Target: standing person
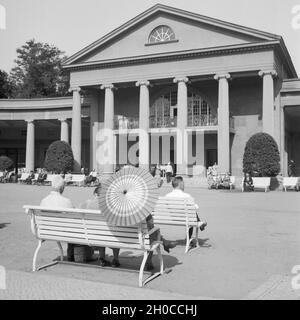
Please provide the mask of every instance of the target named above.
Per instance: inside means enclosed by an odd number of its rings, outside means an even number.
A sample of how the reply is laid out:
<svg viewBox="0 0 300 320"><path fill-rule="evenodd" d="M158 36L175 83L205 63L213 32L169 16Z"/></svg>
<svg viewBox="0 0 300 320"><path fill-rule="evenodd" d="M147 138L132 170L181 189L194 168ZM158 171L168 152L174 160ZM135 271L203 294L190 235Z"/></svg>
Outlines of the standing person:
<svg viewBox="0 0 300 320"><path fill-rule="evenodd" d="M173 174L173 168L170 162L169 162L166 167L165 169L167 182L168 184L171 180L171 178Z"/></svg>
<svg viewBox="0 0 300 320"><path fill-rule="evenodd" d="M91 185L92 183L96 183L97 179L97 175L98 176L96 171L94 168L90 173L88 177L87 177L85 181L87 185Z"/></svg>
<svg viewBox="0 0 300 320"><path fill-rule="evenodd" d="M290 160L288 167L288 176L291 177L295 177L296 175L296 171L295 173L296 169L295 171L296 168L294 160Z"/></svg>
<svg viewBox="0 0 300 320"><path fill-rule="evenodd" d="M63 178L59 175L55 175L53 178L52 183L52 189L49 195L43 199L42 200L40 204L40 206L44 207L57 208L74 208L74 207L70 199L67 198L62 195L65 187L65 183ZM67 253L68 261L74 261L74 249L75 245L73 244L68 244Z"/></svg>
<svg viewBox="0 0 300 320"><path fill-rule="evenodd" d="M190 200L194 203L197 210L199 209L199 207L195 202L193 198L190 194L184 192L184 182L182 177L180 176L176 176L172 181L173 191L167 194L166 197L173 198L185 198L192 199ZM205 231L204 230L207 225L207 222L203 221L199 218L198 213L197 214L198 226L201 231ZM190 227L189 232L189 240L192 236L193 232L193 227Z"/></svg>

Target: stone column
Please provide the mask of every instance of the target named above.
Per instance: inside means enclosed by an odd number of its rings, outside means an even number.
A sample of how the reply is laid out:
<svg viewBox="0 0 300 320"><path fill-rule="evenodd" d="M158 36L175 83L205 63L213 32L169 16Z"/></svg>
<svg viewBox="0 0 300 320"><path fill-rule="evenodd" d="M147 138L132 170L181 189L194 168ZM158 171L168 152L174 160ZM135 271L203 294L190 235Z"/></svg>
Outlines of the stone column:
<svg viewBox="0 0 300 320"><path fill-rule="evenodd" d="M27 120L27 127L26 146L26 171L28 172L32 170L34 170L35 149L35 128L34 121L32 120Z"/></svg>
<svg viewBox="0 0 300 320"><path fill-rule="evenodd" d="M106 91L105 92L104 119L104 138L103 147L104 153L103 170L103 174L110 175L114 173L114 159L115 149L114 140L115 142L114 135L114 92L114 88L113 84L106 84L101 86L101 89Z"/></svg>
<svg viewBox="0 0 300 320"><path fill-rule="evenodd" d="M69 143L69 128L68 124L67 119L59 119L59 120L61 123L61 133L60 137L61 136L60 140Z"/></svg>
<svg viewBox="0 0 300 320"><path fill-rule="evenodd" d="M229 114L229 90L228 79L230 79L230 74L215 74L214 79L218 81L218 139L217 137L218 145L218 163L220 173L230 172L230 137Z"/></svg>
<svg viewBox="0 0 300 320"><path fill-rule="evenodd" d="M149 152L149 132L148 134L149 126L149 118L150 114L149 97L149 89L150 81L140 81L136 83L136 86L140 87L139 110L139 166L149 171L149 159L150 161Z"/></svg>
<svg viewBox="0 0 300 320"><path fill-rule="evenodd" d="M188 153L188 139L186 130L187 124L187 109L188 105L187 94L188 94L187 87L188 77L183 77L181 78L174 78L173 82L178 84L177 101L177 126L176 149L177 173L177 175L187 175Z"/></svg>
<svg viewBox="0 0 300 320"><path fill-rule="evenodd" d="M74 91L73 92L73 99L72 120L72 130L71 145L74 157L74 166L73 170L76 172L79 172L81 168L81 156L82 138L82 134L81 113L81 103L80 88L74 88L70 90Z"/></svg>
<svg viewBox="0 0 300 320"><path fill-rule="evenodd" d="M277 76L277 74L275 70L270 70L266 71L260 71L259 74L263 79L263 99L262 114L263 132L267 133L274 137L274 82L273 78Z"/></svg>

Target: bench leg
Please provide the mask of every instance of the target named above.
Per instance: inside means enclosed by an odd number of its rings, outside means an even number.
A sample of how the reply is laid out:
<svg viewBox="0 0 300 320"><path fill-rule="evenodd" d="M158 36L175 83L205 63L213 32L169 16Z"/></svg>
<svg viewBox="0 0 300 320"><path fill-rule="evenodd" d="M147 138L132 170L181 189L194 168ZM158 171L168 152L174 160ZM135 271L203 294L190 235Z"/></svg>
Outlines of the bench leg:
<svg viewBox="0 0 300 320"><path fill-rule="evenodd" d="M189 249L190 240L189 235L189 227L187 224L186 229L186 244L185 253L187 253Z"/></svg>
<svg viewBox="0 0 300 320"><path fill-rule="evenodd" d="M164 266L163 259L159 245L156 250L157 252L160 263L160 274L162 275L164 272Z"/></svg>
<svg viewBox="0 0 300 320"><path fill-rule="evenodd" d="M199 243L198 239L199 229L200 228L196 227L196 233L195 231L196 235L196 247L199 247Z"/></svg>
<svg viewBox="0 0 300 320"><path fill-rule="evenodd" d="M43 240L39 240L38 245L35 251L33 259L33 272L37 271L36 264L37 256L42 244L45 241Z"/></svg>
<svg viewBox="0 0 300 320"><path fill-rule="evenodd" d="M59 242L57 242L58 248L59 246L60 254L60 261L63 261L64 259L63 249L61 243Z"/></svg>
<svg viewBox="0 0 300 320"><path fill-rule="evenodd" d="M148 258L149 252L147 251L144 252L144 257L140 268L139 275L139 287L142 287L143 285L143 276L144 270L146 263L146 262Z"/></svg>

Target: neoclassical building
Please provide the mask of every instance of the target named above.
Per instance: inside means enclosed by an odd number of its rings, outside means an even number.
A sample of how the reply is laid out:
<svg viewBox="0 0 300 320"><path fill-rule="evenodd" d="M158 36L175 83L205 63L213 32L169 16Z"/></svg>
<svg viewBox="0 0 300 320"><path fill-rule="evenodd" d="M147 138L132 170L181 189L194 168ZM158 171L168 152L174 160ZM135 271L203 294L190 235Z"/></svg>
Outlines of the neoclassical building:
<svg viewBox="0 0 300 320"><path fill-rule="evenodd" d="M261 131L269 133L277 142L280 151L282 172L286 175L288 159L294 159L300 176L300 82L288 51L281 36L276 35L218 20L159 4L152 7L72 56L65 62L64 69L70 73L70 88L73 97L25 100L0 100L0 153L13 157L18 164L30 169L43 166L44 156L49 143L60 138L71 144L76 162L75 172L82 166L107 174L113 173L116 166L128 163L148 167L152 164L165 164L170 161L177 165L177 174L188 175L205 175L205 168L217 162L221 171L229 171L234 175L242 174L242 159L245 145L250 136Z"/></svg>

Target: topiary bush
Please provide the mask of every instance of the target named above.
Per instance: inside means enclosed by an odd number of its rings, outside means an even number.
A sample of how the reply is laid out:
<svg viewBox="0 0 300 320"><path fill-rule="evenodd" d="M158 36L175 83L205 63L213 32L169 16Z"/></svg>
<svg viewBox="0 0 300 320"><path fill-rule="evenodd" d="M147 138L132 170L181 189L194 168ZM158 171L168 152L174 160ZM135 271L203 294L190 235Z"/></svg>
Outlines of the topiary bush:
<svg viewBox="0 0 300 320"><path fill-rule="evenodd" d="M271 177L277 176L280 171L280 157L278 147L276 142L273 137L266 133L257 133L252 136L248 141L245 148L243 159L243 169L244 173L250 172L252 176Z"/></svg>
<svg viewBox="0 0 300 320"><path fill-rule="evenodd" d="M70 146L67 142L63 141L54 141L49 147L46 153L45 161L44 165L47 171L58 173L62 173L60 172L67 173L65 172L70 171L73 169L73 165L74 159L72 150Z"/></svg>
<svg viewBox="0 0 300 320"><path fill-rule="evenodd" d="M12 159L8 157L3 155L4 156L0 156L0 171L5 171L3 170L9 169L13 167L14 163Z"/></svg>

